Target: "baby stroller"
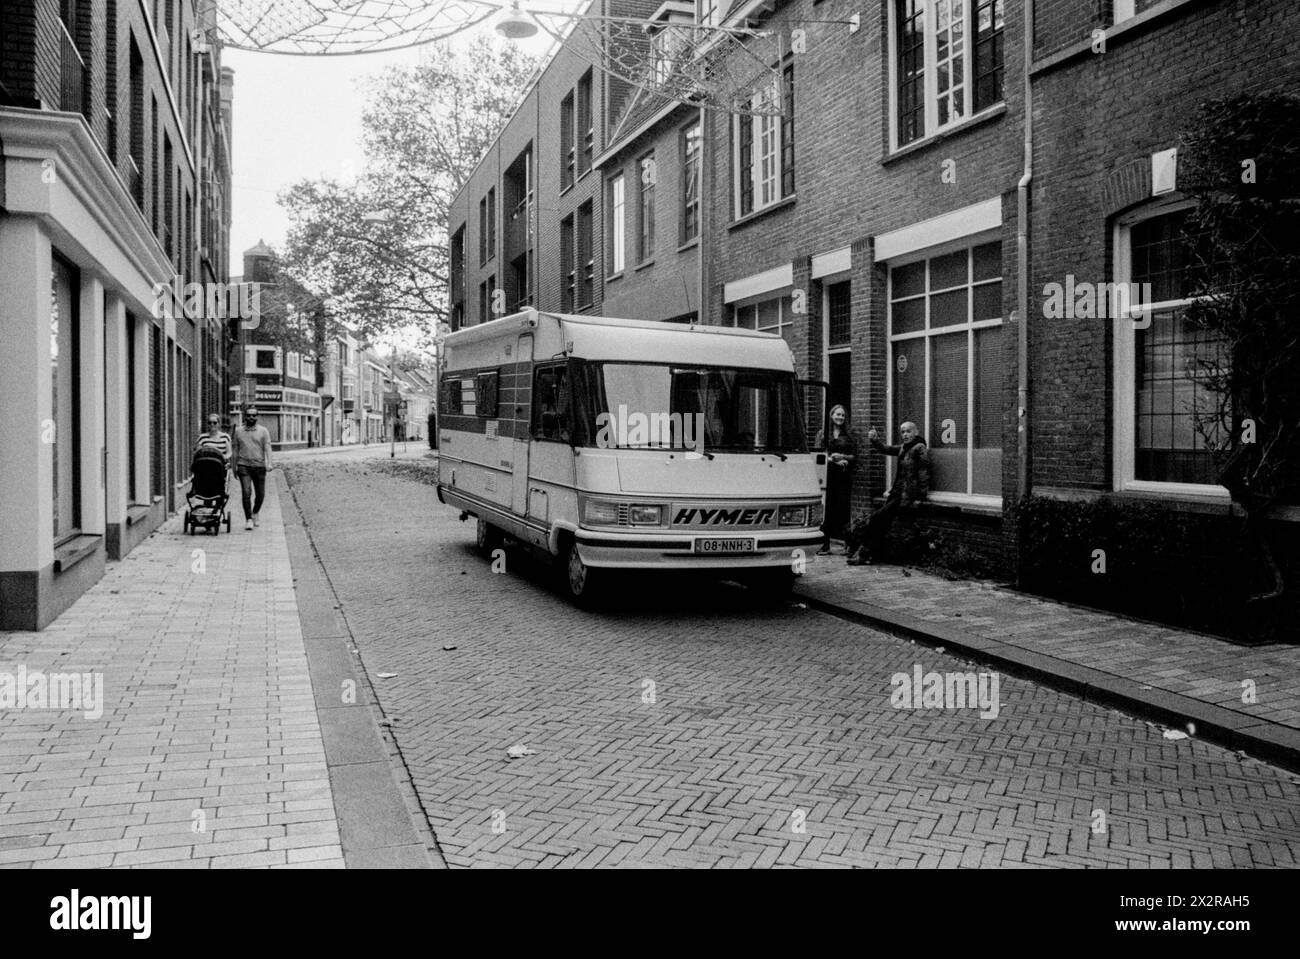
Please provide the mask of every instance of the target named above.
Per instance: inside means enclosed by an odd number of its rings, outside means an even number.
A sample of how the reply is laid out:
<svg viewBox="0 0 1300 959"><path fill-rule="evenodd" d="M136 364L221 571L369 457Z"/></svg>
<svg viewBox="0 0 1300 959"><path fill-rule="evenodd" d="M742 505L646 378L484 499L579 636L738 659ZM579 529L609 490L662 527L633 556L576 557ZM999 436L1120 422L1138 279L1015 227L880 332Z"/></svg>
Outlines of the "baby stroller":
<svg viewBox="0 0 1300 959"><path fill-rule="evenodd" d="M184 527L187 534L202 528L218 536L223 522L228 533L231 529L231 517L226 508L229 500L227 488L228 472L224 457L218 449L201 448L195 452L191 465L192 478L190 490L186 494L188 508L184 517Z"/></svg>

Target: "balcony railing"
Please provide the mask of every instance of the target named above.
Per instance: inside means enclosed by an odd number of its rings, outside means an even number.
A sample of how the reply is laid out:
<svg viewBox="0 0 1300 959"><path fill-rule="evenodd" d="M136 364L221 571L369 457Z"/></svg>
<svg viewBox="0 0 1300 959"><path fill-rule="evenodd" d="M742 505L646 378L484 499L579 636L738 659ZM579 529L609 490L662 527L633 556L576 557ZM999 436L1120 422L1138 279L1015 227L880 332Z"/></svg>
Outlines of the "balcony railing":
<svg viewBox="0 0 1300 959"><path fill-rule="evenodd" d="M84 62L67 30L63 27L61 36L60 109L69 112L82 112L85 68Z"/></svg>

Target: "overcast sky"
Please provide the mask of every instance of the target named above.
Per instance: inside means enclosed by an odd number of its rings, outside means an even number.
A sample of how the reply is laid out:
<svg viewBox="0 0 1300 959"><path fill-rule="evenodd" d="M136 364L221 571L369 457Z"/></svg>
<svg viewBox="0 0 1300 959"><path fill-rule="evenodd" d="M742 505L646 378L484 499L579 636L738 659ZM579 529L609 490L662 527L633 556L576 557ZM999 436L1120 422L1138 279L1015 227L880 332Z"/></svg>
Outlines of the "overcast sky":
<svg viewBox="0 0 1300 959"><path fill-rule="evenodd" d="M276 193L300 179L324 177L343 179L362 168L361 119L364 102L358 81L393 64L417 64L422 48L386 53L328 57L287 56L226 49L222 62L235 70L233 94L233 198L230 258L232 274L242 272L242 252L263 239L275 248L282 244L288 227L288 218L276 202ZM540 55L550 48L550 39L541 33L522 45L530 52ZM476 34L472 30L441 43L465 43ZM547 3L549 9L569 9L575 2Z"/></svg>

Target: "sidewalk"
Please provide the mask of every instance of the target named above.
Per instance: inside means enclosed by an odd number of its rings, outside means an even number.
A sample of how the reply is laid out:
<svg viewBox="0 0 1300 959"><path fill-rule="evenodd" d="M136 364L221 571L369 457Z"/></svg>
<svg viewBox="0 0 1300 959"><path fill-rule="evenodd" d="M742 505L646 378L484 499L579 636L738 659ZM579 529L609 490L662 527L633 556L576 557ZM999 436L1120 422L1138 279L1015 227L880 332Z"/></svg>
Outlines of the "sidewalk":
<svg viewBox="0 0 1300 959"><path fill-rule="evenodd" d="M0 632L0 676L41 673L102 673L102 715L83 699L77 709L0 708L0 867L344 867L348 834L339 803L356 806L333 785L330 734L322 728L304 635L281 508L295 514L278 474L271 474L259 529L243 531L237 495L232 502L232 534L185 536L179 515L170 519L42 633Z"/></svg>
<svg viewBox="0 0 1300 959"><path fill-rule="evenodd" d="M835 615L909 635L917 641L1021 674L1092 701L1103 703L1183 730L1192 722L1197 736L1294 769L1300 769L1300 646L1240 647L1220 638L1047 600L985 582L946 579L920 570L887 565L848 568L839 553L813 561L795 589L800 599Z"/></svg>

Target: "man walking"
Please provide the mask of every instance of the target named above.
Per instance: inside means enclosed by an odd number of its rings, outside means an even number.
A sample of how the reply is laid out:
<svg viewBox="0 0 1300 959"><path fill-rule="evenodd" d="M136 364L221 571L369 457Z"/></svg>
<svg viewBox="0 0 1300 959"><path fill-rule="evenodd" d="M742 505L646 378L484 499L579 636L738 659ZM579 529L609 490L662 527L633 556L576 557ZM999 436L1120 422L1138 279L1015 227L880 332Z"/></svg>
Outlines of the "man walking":
<svg viewBox="0 0 1300 959"><path fill-rule="evenodd" d="M258 411L252 404L246 404L243 411L244 421L242 426L236 427L234 438L236 472L241 484L243 507L247 531L258 525L258 514L264 500L266 474L271 467L271 441L268 430L257 423Z"/></svg>
<svg viewBox="0 0 1300 959"><path fill-rule="evenodd" d="M902 444L887 446L880 443L877 430L873 427L867 435L872 449L885 455L897 456L899 461L894 483L888 493L884 504L864 521L859 521L851 531L846 544L851 554L847 561L849 565L864 565L879 557L882 545L900 509L913 509L927 498L930 484L930 466L927 447L915 424L909 421L899 425Z"/></svg>

